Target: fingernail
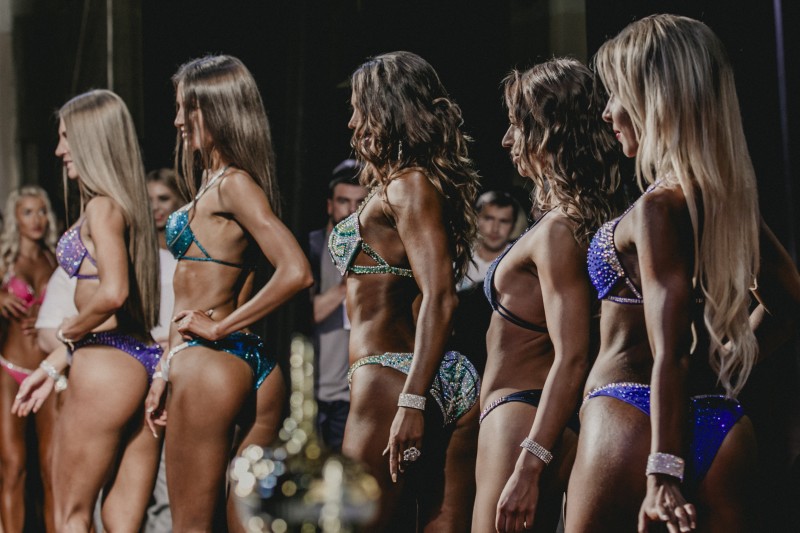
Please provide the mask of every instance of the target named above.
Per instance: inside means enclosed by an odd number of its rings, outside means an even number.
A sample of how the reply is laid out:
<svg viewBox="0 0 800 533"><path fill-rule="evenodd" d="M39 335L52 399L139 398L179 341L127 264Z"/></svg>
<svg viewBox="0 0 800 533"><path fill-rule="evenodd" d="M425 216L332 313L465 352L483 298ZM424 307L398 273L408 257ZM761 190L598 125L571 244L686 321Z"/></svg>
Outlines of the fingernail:
<svg viewBox="0 0 800 533"><path fill-rule="evenodd" d="M393 483L396 483L397 481L397 474L395 473L392 474L392 479Z"/></svg>

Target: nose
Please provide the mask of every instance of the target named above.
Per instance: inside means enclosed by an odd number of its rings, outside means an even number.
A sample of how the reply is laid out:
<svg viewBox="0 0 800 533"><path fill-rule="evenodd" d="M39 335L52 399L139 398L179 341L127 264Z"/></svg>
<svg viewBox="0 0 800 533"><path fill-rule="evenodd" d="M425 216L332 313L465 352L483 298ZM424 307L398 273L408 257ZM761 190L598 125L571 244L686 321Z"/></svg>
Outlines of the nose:
<svg viewBox="0 0 800 533"><path fill-rule="evenodd" d="M611 99L609 99L601 115L602 118L605 122L610 123L612 122L611 111L610 109Z"/></svg>
<svg viewBox="0 0 800 533"><path fill-rule="evenodd" d="M354 130L356 127L356 116L355 111L351 116L351 117L347 125L349 129Z"/></svg>
<svg viewBox="0 0 800 533"><path fill-rule="evenodd" d="M501 141L501 145L505 148L510 149L513 145L513 126L510 125L503 137Z"/></svg>

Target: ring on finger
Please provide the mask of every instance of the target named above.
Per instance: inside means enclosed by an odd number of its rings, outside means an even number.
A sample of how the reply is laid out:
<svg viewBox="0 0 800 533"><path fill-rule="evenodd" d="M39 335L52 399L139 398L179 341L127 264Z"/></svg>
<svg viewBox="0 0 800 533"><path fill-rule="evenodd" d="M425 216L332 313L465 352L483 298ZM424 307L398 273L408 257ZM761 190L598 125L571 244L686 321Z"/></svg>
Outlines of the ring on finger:
<svg viewBox="0 0 800 533"><path fill-rule="evenodd" d="M421 455L421 450L413 446L403 451L403 461L409 463L417 461Z"/></svg>

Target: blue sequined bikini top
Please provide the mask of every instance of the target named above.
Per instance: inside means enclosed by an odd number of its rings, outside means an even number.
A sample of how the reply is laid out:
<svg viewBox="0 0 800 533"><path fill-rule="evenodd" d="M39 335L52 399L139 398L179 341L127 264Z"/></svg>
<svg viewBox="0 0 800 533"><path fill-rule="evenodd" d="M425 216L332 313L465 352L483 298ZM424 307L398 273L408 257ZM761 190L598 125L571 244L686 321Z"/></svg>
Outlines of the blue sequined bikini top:
<svg viewBox="0 0 800 533"><path fill-rule="evenodd" d="M331 232L328 243L329 253L334 264L342 275L349 271L356 275L367 274L391 274L403 277L413 278L413 273L411 269L392 266L384 259L367 243L361 238L359 216L369 201L377 192L379 188L374 188L361 204L358 210L337 224ZM376 262L376 265L356 265L352 263L361 250Z"/></svg>
<svg viewBox="0 0 800 533"><path fill-rule="evenodd" d="M169 215L165 230L165 238L167 247L177 261L186 260L204 262L212 262L240 269L251 268L249 263L235 263L213 258L197 239L191 228L189 221L189 210L194 206L205 191L209 189L212 184L222 176L229 167L227 165L215 176L210 179L205 187L196 195L195 200L177 210ZM203 255L202 257L185 255L193 243L194 243Z"/></svg>

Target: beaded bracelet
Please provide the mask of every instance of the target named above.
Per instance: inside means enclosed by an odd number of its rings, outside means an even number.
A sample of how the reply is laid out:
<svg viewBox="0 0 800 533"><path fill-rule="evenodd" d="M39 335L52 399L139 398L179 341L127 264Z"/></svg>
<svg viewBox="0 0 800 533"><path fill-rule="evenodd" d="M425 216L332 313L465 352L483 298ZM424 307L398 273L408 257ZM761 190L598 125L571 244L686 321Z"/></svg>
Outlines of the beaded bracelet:
<svg viewBox="0 0 800 533"><path fill-rule="evenodd" d="M657 452L649 454L646 469L646 475L657 474L665 474L676 478L682 482L684 477L685 462L681 457L666 453Z"/></svg>
<svg viewBox="0 0 800 533"><path fill-rule="evenodd" d="M536 442L531 439L526 437L519 446L524 449L538 458L543 461L546 465L550 463L553 458L553 454L542 446Z"/></svg>
<svg viewBox="0 0 800 533"><path fill-rule="evenodd" d="M67 388L67 378L62 374L57 371L53 364L46 360L44 360L40 363L39 367L47 374L49 378L55 381L54 387L56 392L61 392Z"/></svg>
<svg viewBox="0 0 800 533"><path fill-rule="evenodd" d="M417 395L405 393L401 393L398 400L398 407L405 407L419 410L424 411L426 403L426 397L424 396Z"/></svg>

